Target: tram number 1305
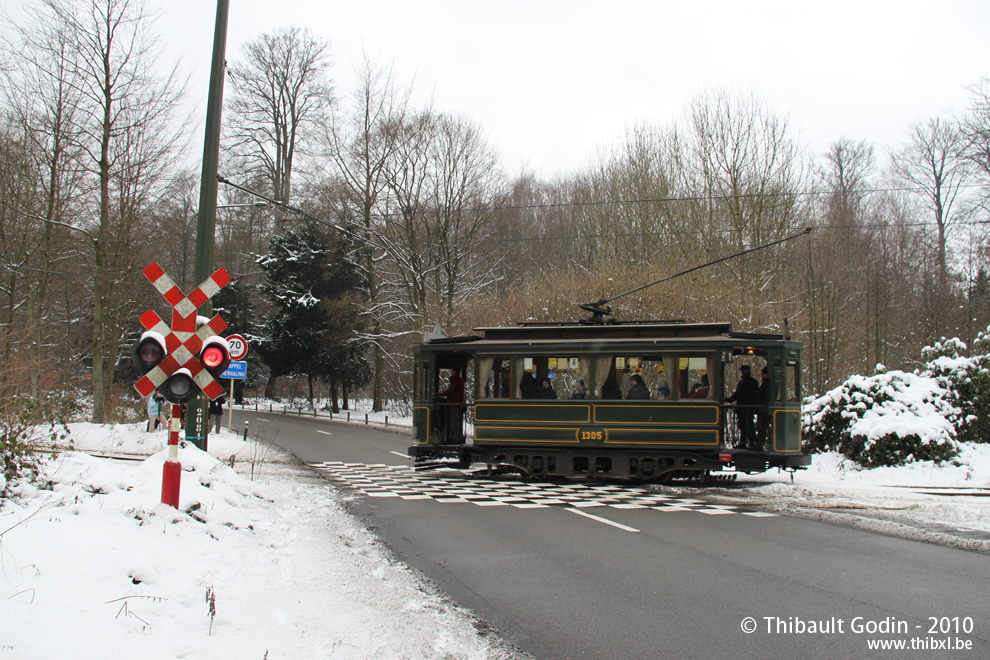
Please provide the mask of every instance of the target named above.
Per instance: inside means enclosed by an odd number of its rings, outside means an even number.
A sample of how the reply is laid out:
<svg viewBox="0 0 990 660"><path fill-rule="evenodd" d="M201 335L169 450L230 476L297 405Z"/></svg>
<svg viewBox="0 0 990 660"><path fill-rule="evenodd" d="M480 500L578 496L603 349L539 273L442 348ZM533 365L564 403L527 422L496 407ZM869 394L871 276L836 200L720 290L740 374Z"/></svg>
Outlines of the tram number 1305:
<svg viewBox="0 0 990 660"><path fill-rule="evenodd" d="M602 441L604 438L604 431L581 431L579 435L581 441Z"/></svg>

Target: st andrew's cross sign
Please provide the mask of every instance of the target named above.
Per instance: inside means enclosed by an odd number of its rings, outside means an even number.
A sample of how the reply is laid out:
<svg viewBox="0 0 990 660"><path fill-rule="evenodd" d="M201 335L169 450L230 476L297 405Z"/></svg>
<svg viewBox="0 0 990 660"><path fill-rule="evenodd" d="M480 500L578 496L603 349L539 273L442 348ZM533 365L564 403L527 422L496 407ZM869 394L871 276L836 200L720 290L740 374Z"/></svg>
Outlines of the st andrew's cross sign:
<svg viewBox="0 0 990 660"><path fill-rule="evenodd" d="M136 384L135 389L143 396L148 396L181 370L186 370L194 383L211 401L225 392L214 376L224 371L229 361L229 350L224 340L217 336L227 328L227 324L218 314L201 326L197 327L197 309L204 304L232 279L222 267L186 296L156 261L144 269L143 274L173 307L171 328L151 309L138 319L148 332L142 337L141 344L159 343L162 349L156 359L149 359L141 354L141 345L138 348L138 360L151 368ZM215 343L216 357L208 352ZM162 392L169 399L168 392Z"/></svg>

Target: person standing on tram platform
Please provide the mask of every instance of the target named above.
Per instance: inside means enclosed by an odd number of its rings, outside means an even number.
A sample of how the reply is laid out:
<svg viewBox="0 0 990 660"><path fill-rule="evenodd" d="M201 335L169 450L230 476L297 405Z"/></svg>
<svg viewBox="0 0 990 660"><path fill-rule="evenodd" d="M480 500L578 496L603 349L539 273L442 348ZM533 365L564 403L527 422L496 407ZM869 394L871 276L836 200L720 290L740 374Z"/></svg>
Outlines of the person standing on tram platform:
<svg viewBox="0 0 990 660"><path fill-rule="evenodd" d="M446 398L448 414L447 436L448 442L455 443L463 440L463 416L465 400L465 382L460 373L460 367L451 369L447 388L438 395Z"/></svg>
<svg viewBox="0 0 990 660"><path fill-rule="evenodd" d="M737 425L739 432L739 440L735 448L752 448L756 444L754 418L759 400L759 384L751 374L751 367L743 364L740 368L741 377L734 393L725 401L736 404Z"/></svg>

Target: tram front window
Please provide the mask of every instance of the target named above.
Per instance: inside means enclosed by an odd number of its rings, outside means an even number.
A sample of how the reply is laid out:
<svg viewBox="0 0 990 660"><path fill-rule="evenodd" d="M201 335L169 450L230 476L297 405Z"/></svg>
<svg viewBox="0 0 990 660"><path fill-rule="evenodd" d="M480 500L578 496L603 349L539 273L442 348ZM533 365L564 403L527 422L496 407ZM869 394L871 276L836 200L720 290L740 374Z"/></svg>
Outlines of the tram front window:
<svg viewBox="0 0 990 660"><path fill-rule="evenodd" d="M794 402L800 401L800 370L797 361L789 361L785 364L784 377L785 397L787 401Z"/></svg>

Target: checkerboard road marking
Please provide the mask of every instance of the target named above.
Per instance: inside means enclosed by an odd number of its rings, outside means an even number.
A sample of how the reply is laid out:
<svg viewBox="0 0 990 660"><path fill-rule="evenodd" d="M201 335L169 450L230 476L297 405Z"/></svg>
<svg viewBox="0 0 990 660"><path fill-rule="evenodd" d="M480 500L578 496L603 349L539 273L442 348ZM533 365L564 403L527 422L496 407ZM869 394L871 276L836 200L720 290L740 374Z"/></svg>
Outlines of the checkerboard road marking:
<svg viewBox="0 0 990 660"><path fill-rule="evenodd" d="M511 482L474 478L458 470L440 469L420 473L408 466L335 462L331 461L308 464L340 488L359 492L372 498L397 498L407 500L431 500L442 503L468 503L483 507L506 506L526 509L559 506L581 509L608 507L619 509L650 509L662 512L695 512L710 515L736 514L757 517L776 517L772 512L748 511L733 505L714 504L698 499L661 493L653 493L643 488L600 484Z"/></svg>

